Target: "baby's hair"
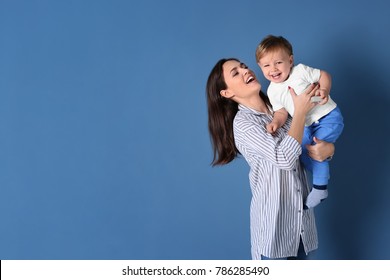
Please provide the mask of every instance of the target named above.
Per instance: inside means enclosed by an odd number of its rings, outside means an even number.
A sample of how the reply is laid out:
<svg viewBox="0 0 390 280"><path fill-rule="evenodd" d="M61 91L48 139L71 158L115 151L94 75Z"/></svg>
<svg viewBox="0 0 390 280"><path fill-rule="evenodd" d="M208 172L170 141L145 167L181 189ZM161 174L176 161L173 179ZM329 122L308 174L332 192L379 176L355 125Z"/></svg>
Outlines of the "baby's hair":
<svg viewBox="0 0 390 280"><path fill-rule="evenodd" d="M256 61L259 62L262 57L268 52L272 52L278 50L283 49L287 52L289 56L293 54L293 50L292 46L288 40L281 36L268 35L260 42L256 49Z"/></svg>

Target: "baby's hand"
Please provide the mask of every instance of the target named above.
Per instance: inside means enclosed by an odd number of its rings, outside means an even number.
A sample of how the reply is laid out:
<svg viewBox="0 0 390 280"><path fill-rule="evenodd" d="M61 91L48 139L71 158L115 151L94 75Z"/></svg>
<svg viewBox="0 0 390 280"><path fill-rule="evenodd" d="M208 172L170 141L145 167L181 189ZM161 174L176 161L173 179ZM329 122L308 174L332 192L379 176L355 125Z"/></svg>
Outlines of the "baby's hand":
<svg viewBox="0 0 390 280"><path fill-rule="evenodd" d="M268 124L267 123L266 128L268 133L273 134L274 134L279 127L277 123L273 122L272 122Z"/></svg>
<svg viewBox="0 0 390 280"><path fill-rule="evenodd" d="M317 90L316 95L317 96L318 96L323 100L318 103L320 105L322 105L328 102L329 98L329 92L328 90L324 88L321 88Z"/></svg>

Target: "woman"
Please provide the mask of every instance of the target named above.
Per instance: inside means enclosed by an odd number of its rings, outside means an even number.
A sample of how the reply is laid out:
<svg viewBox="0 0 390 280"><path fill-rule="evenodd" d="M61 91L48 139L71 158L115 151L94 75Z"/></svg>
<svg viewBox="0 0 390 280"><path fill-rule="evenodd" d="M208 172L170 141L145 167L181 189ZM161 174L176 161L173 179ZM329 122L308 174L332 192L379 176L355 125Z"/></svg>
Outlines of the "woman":
<svg viewBox="0 0 390 280"><path fill-rule="evenodd" d="M318 247L317 231L315 223L314 213L312 209L304 209L303 202L309 192L309 187L305 171L302 167L299 158L302 151L301 145L306 114L316 105L310 101L318 87L313 85L299 96L291 89L291 94L294 101L295 111L294 116L289 118L287 122L272 135L267 132L266 125L271 122L273 111L267 96L261 91L261 86L253 72L237 59L222 59L215 65L210 74L207 83L207 95L209 120L209 128L214 152L213 165L220 165L227 164L240 154L244 156L250 167L249 175L252 197L250 214L252 259L285 259L292 257L304 258L298 252L300 247L307 254ZM317 140L317 145L309 147L309 153L312 158L321 161L332 155L334 151L334 144Z"/></svg>

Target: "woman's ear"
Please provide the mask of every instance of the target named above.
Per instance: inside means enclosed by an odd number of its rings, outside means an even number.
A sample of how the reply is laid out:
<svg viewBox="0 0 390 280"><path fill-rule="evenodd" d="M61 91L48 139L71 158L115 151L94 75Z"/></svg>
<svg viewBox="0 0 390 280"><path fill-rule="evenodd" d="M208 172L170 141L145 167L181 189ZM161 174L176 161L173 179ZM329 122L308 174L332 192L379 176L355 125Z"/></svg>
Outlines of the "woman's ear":
<svg viewBox="0 0 390 280"><path fill-rule="evenodd" d="M220 92L221 96L229 99L233 97L235 97L233 96L235 95L228 90L221 90Z"/></svg>

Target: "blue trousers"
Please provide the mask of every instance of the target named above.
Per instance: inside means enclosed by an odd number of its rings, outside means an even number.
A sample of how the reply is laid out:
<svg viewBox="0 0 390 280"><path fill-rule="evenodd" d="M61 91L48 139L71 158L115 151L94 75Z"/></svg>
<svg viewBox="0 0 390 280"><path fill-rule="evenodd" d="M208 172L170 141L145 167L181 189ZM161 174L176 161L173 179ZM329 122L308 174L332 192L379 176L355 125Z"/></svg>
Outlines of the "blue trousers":
<svg viewBox="0 0 390 280"><path fill-rule="evenodd" d="M301 160L304 164L305 168L311 172L313 176L313 184L318 185L327 185L330 177L329 168L329 162L327 161L320 162L316 161L309 157L307 150L305 146L309 144L311 145L314 144L313 139L314 136L319 139L331 143L335 143L341 134L344 128L343 117L339 108L337 107L325 116L318 121L312 124L311 126L305 127L302 144L302 151Z"/></svg>

